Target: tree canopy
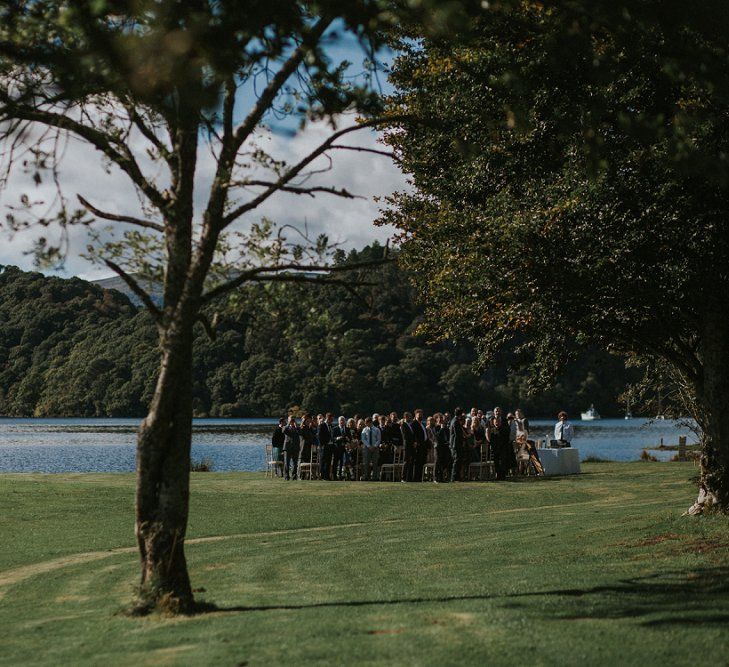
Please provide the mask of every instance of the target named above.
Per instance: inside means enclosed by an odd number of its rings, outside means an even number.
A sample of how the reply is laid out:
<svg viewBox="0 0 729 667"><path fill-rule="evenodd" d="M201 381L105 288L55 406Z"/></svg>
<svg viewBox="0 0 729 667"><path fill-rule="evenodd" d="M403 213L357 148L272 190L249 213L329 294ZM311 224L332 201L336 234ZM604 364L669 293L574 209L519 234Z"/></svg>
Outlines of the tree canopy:
<svg viewBox="0 0 729 667"><path fill-rule="evenodd" d="M684 408L703 428L705 451L703 484L723 508L729 507L729 448L727 372L729 330L723 322L729 303L729 230L727 220L727 115L726 46L718 27L727 25L726 7L708 2L686 17L682 3L634 2L630 3L517 3L500 5L476 23L476 38L458 46L405 29L393 80L397 88L390 107L407 118L388 136L406 171L411 172L416 191L396 196L383 219L402 229L403 263L430 309L426 322L437 338L471 337L486 360L507 345L515 345L543 384L551 382L562 365L584 344L634 355L665 370L679 386Z"/></svg>

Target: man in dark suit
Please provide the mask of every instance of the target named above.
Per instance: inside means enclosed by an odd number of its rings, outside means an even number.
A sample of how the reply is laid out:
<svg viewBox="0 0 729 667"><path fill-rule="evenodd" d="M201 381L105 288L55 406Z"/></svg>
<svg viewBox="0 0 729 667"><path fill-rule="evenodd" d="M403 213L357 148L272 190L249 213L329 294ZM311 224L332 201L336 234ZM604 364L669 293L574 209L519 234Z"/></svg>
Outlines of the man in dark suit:
<svg viewBox="0 0 729 667"><path fill-rule="evenodd" d="M311 459L311 448L316 446L315 443L316 435L315 430L312 425L312 417L306 413L302 418L299 430L301 441L300 461L303 463L310 463Z"/></svg>
<svg viewBox="0 0 729 667"><path fill-rule="evenodd" d="M423 468L427 459L427 452L429 444L425 423L423 421L423 409L415 409L415 419L413 423L413 427L416 444L415 451L415 456L414 477L415 481L422 481Z"/></svg>
<svg viewBox="0 0 729 667"><path fill-rule="evenodd" d="M490 446L491 454L493 458L494 462L497 480L502 480L507 477L513 455L513 449L510 440L510 426L507 421L503 416L502 411L500 407L495 407L493 416L490 421L487 436Z"/></svg>
<svg viewBox="0 0 729 667"><path fill-rule="evenodd" d="M344 416L340 416L337 425L333 427L333 464L332 477L336 480L344 480L344 458L346 445L349 435L346 426L346 420Z"/></svg>
<svg viewBox="0 0 729 667"><path fill-rule="evenodd" d="M449 430L450 446L452 461L451 482L462 481L462 470L466 460L466 450L465 435L463 423L463 408L457 407L454 412L454 416L449 425Z"/></svg>
<svg viewBox="0 0 729 667"><path fill-rule="evenodd" d="M318 437L321 455L321 476L323 480L331 480L331 467L333 455L333 427L332 423L333 417L332 413L327 413L324 419L319 424L317 433Z"/></svg>
<svg viewBox="0 0 729 667"><path fill-rule="evenodd" d="M413 418L411 413L405 411L401 427L401 433L404 450L403 462L404 462L402 482L409 482L414 481L415 471L416 445L415 432L413 424Z"/></svg>
<svg viewBox="0 0 729 667"><path fill-rule="evenodd" d="M435 460L434 481L438 482L449 481L451 476L451 468L452 462L449 443L449 429L444 417L441 413L436 416L436 428L437 440L435 446Z"/></svg>
<svg viewBox="0 0 729 667"><path fill-rule="evenodd" d="M284 443L283 447L284 453L284 472L286 481L290 479L290 468L293 469L292 474L293 480L297 479L299 455L300 453L300 431L296 424L295 418L293 415L289 417L288 423L283 430L284 436Z"/></svg>
<svg viewBox="0 0 729 667"><path fill-rule="evenodd" d="M285 441L284 430L286 422L284 418L280 418L277 426L273 432L271 440L272 444L272 461L282 461L284 441ZM279 471L278 464L274 468L275 476L283 475L283 471Z"/></svg>
<svg viewBox="0 0 729 667"><path fill-rule="evenodd" d="M403 445L401 429L397 413L393 411L390 414L386 434L383 434L383 438L388 442L392 444L393 450L400 451Z"/></svg>

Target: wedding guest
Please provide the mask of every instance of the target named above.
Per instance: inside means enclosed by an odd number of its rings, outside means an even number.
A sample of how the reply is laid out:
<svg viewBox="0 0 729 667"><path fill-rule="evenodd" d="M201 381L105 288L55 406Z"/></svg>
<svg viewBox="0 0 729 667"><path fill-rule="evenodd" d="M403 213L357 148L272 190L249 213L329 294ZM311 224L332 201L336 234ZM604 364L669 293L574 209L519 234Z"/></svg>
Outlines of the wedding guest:
<svg viewBox="0 0 729 667"><path fill-rule="evenodd" d="M393 463L394 457L394 446L390 438L391 431L390 426L390 417L385 415L381 415L379 424L382 437L382 440L380 445L379 464L380 466Z"/></svg>
<svg viewBox="0 0 729 667"><path fill-rule="evenodd" d="M363 447L363 455L364 479L368 481L372 478L375 482L379 480L379 447L381 440L381 432L378 426L374 424L372 418L368 417L361 435L361 440ZM370 465L372 468L372 477L370 474Z"/></svg>
<svg viewBox="0 0 729 667"><path fill-rule="evenodd" d="M465 443L464 452L463 471L462 475L464 479L468 479L468 465L473 462L474 450L474 440L472 426L472 424L477 420L469 415L465 417L464 426L464 431Z"/></svg>
<svg viewBox="0 0 729 667"><path fill-rule="evenodd" d="M458 406L454 411L454 416L449 425L449 442L452 460L451 478L451 482L462 481L463 466L465 461L466 454L465 449L465 441L464 418L462 409Z"/></svg>
<svg viewBox="0 0 729 667"><path fill-rule="evenodd" d="M438 419L434 416L429 416L426 420L426 430L428 446L426 453L432 448L434 453L434 463L435 461L435 449L437 445L437 428L436 423ZM433 472L433 481L437 483L438 480L435 474L435 466Z"/></svg>
<svg viewBox="0 0 729 667"><path fill-rule="evenodd" d="M401 425L401 433L403 444L403 461L404 465L403 470L402 482L411 482L415 480L415 474L416 440L412 414L405 411Z"/></svg>
<svg viewBox="0 0 729 667"><path fill-rule="evenodd" d="M351 417L346 423L347 440L345 444L344 471L346 478L351 480L355 479L355 470L358 461L357 456L360 446L359 434L357 432L355 420Z"/></svg>
<svg viewBox="0 0 729 667"><path fill-rule="evenodd" d="M471 422L471 433L472 440L471 461L477 463L481 461L481 455L482 449L486 444L486 430L482 423L481 418L477 415Z"/></svg>
<svg viewBox="0 0 729 667"><path fill-rule="evenodd" d="M333 417L332 413L327 413L325 417L319 424L317 432L320 448L320 460L321 478L324 480L331 480L331 475L332 462L334 450L333 444L333 424L332 426Z"/></svg>
<svg viewBox="0 0 729 667"><path fill-rule="evenodd" d="M333 463L332 476L334 480L344 480L344 459L347 437L348 437L346 425L346 420L344 416L339 416L338 423L333 430Z"/></svg>
<svg viewBox="0 0 729 667"><path fill-rule="evenodd" d="M510 427L507 421L502 416L502 411L500 407L496 407L493 412L493 416L491 420L487 431L487 435L496 470L496 480L502 480L506 479L509 470L512 466L513 450L509 440L510 432Z"/></svg>
<svg viewBox="0 0 729 667"><path fill-rule="evenodd" d="M276 462L279 461L283 461L283 449L285 437L283 432L287 421L283 418L280 418L277 426L274 430L271 438L272 448L272 461ZM276 476L283 476L283 471L280 471L278 465L274 467Z"/></svg>
<svg viewBox="0 0 729 667"><path fill-rule="evenodd" d="M307 463L311 461L311 448L317 445L315 443L316 434L312 424L312 417L306 413L302 418L301 424L299 428L301 443L300 461Z"/></svg>
<svg viewBox="0 0 729 667"><path fill-rule="evenodd" d="M428 441L425 423L423 421L424 413L422 409L416 409L413 427L416 445L415 456L414 481L422 481L423 468L427 459Z"/></svg>
<svg viewBox="0 0 729 667"><path fill-rule="evenodd" d="M384 433L382 438L386 438L392 445L394 451L401 450L403 445L401 429L397 412L392 411L389 416L389 420L386 435Z"/></svg>
<svg viewBox="0 0 729 667"><path fill-rule="evenodd" d="M568 414L564 411L560 411L558 415L558 421L555 425L554 430L554 437L562 447L570 447L574 436L574 429L572 424L568 420Z"/></svg>
<svg viewBox="0 0 729 667"><path fill-rule="evenodd" d="M284 443L283 447L284 455L284 474L286 481L292 477L295 481L297 479L298 465L300 450L300 432L293 415L289 417L288 423L283 430L284 436Z"/></svg>
<svg viewBox="0 0 729 667"><path fill-rule="evenodd" d="M523 436L528 439L529 433L529 421L525 417L523 411L520 409L516 409L514 415L514 419L511 423L511 440L514 441Z"/></svg>
<svg viewBox="0 0 729 667"><path fill-rule="evenodd" d="M435 481L446 482L450 480L452 462L449 443L449 430L444 415L438 414L436 418L436 428L435 471L434 475Z"/></svg>

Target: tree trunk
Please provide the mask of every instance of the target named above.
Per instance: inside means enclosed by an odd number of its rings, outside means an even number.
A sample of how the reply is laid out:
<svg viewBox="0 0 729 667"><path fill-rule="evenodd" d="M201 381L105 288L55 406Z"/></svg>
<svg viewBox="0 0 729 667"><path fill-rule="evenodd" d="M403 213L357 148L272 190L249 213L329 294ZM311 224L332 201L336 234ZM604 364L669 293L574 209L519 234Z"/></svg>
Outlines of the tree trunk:
<svg viewBox="0 0 729 667"><path fill-rule="evenodd" d="M688 514L699 514L711 509L729 514L729 312L722 308L715 308L705 315L701 332L702 338L701 353L703 369L703 381L698 393L698 397L701 411L698 420L703 432L703 449L701 463L700 491L698 501L689 509Z"/></svg>
<svg viewBox="0 0 729 667"><path fill-rule="evenodd" d="M161 365L155 392L148 414L140 426L137 443L136 533L141 559L141 583L137 611L141 613L158 610L174 613L190 612L194 603L184 552L184 543L188 518L191 435L192 431L192 369L193 327L192 318L181 318L168 326L161 339Z"/></svg>

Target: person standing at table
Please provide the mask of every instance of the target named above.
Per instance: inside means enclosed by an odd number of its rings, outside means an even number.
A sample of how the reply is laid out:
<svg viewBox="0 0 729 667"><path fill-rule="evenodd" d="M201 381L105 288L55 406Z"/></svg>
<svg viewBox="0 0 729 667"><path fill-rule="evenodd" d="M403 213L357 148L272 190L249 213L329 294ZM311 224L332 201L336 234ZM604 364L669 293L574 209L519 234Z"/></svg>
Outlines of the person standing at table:
<svg viewBox="0 0 729 667"><path fill-rule="evenodd" d="M558 415L558 421L555 425L554 430L554 439L557 440L562 447L570 447L574 436L574 427L568 420L568 414L564 411L560 411Z"/></svg>

